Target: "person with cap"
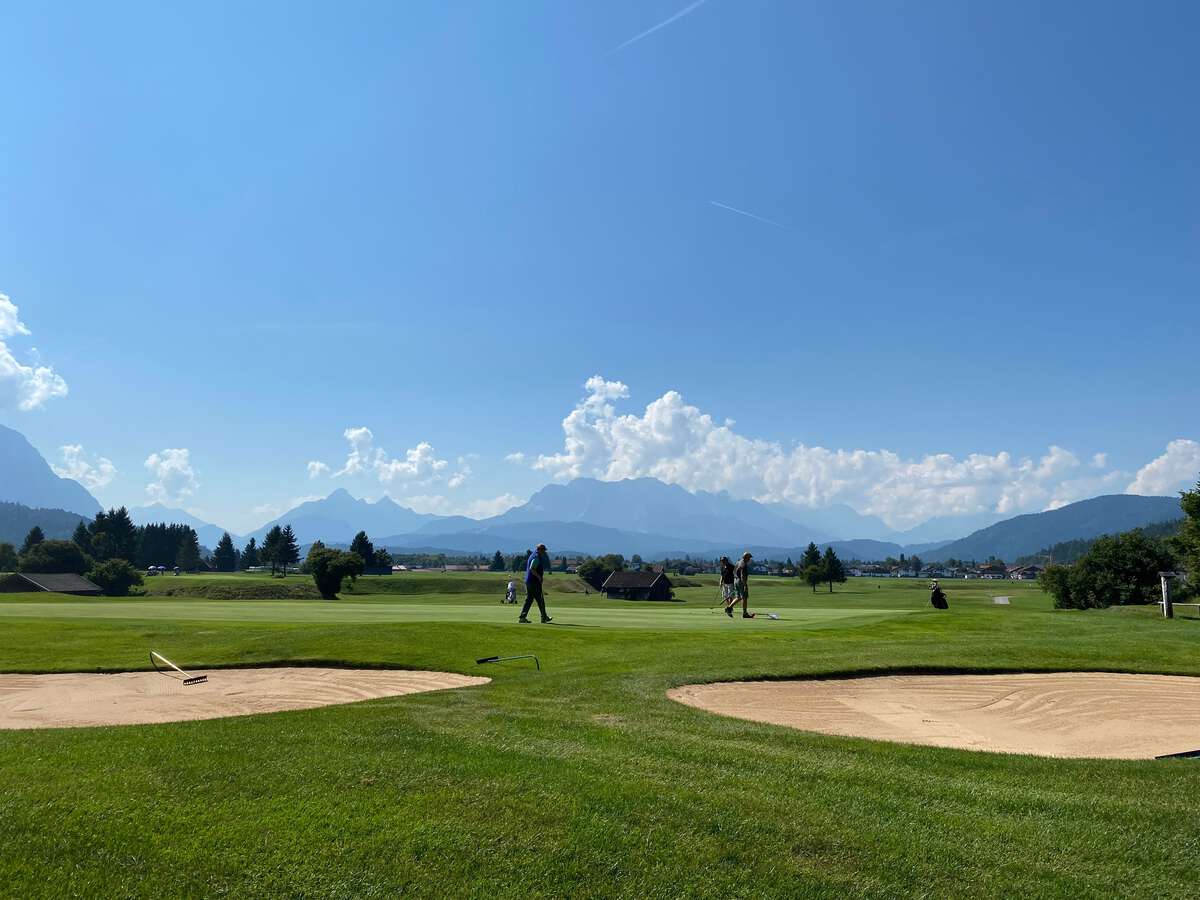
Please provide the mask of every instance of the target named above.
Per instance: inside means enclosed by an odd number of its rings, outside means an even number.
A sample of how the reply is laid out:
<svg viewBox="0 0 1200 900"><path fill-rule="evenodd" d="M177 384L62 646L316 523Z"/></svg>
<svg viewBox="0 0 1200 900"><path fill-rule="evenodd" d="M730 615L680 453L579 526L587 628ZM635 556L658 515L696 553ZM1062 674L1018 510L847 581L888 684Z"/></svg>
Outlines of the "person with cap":
<svg viewBox="0 0 1200 900"><path fill-rule="evenodd" d="M735 568L728 556L722 556L719 561L720 581L720 587L726 613L729 617L733 617L732 607L735 601L735 589L734 582Z"/></svg>
<svg viewBox="0 0 1200 900"><path fill-rule="evenodd" d="M748 582L750 571L750 563L753 557L748 550L743 555L739 563L734 569L734 600L728 608L729 615L732 616L732 607L736 605L737 600L742 600L742 618L754 618L755 614L748 611L748 601L749 591Z"/></svg>
<svg viewBox="0 0 1200 900"><path fill-rule="evenodd" d="M543 581L545 573L550 570L550 562L546 546L538 543L536 550L530 553L526 566L525 582L526 586L526 597L518 622L523 623L529 623L528 614L532 605L536 601L538 605L542 624L549 623L553 620L547 613L545 604L543 588Z"/></svg>

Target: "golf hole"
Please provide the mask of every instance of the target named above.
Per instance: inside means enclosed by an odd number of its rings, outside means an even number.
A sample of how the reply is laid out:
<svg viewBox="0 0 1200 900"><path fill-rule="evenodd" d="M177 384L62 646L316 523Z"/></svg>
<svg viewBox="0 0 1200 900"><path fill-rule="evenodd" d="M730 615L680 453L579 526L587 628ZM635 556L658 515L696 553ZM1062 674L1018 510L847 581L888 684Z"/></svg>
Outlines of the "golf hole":
<svg viewBox="0 0 1200 900"><path fill-rule="evenodd" d="M684 686L667 691L670 699L717 714L826 734L951 748L1057 757L1140 759L1186 753L1200 748L1200 678L1173 676L1100 673L906 675L762 682L735 682Z"/></svg>
<svg viewBox="0 0 1200 900"><path fill-rule="evenodd" d="M485 684L490 678L429 671L371 670L290 667L280 668L224 669L194 673L209 675L205 683L184 685L181 679L154 672L132 672L106 675L77 673L34 675L0 674L0 729L19 729L146 724L208 719L295 710Z"/></svg>

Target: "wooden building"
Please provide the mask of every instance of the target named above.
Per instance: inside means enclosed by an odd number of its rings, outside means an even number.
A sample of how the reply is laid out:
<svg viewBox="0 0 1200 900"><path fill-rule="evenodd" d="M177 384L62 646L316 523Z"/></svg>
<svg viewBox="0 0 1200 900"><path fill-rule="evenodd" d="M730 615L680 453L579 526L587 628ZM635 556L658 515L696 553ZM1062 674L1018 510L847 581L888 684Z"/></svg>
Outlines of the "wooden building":
<svg viewBox="0 0 1200 900"><path fill-rule="evenodd" d="M602 591L611 599L667 601L673 599L672 584L663 572L649 571L619 571L611 574L602 586Z"/></svg>
<svg viewBox="0 0 1200 900"><path fill-rule="evenodd" d="M100 596L102 592L101 588L80 575L70 574L15 573L0 578L0 592L7 593L36 592L50 592L82 596Z"/></svg>

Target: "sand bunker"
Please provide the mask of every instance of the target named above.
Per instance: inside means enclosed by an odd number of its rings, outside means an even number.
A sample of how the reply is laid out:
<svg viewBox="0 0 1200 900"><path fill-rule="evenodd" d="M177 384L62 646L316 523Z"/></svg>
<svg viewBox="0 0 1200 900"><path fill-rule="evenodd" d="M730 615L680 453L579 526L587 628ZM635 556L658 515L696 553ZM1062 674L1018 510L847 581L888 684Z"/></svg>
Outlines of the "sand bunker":
<svg viewBox="0 0 1200 900"><path fill-rule="evenodd" d="M1200 678L1100 673L894 676L823 680L727 683L678 687L667 693L671 699L718 714L830 734L954 748L1062 757L1145 758L1200 749Z"/></svg>
<svg viewBox="0 0 1200 900"><path fill-rule="evenodd" d="M315 668L265 668L257 669L227 669L192 673L209 675L209 682L185 687L179 679L152 672L134 672L109 675L91 674L60 674L36 675L0 674L0 729L20 729L161 723L296 710L414 693L486 684L489 678L428 671L364 670Z"/></svg>

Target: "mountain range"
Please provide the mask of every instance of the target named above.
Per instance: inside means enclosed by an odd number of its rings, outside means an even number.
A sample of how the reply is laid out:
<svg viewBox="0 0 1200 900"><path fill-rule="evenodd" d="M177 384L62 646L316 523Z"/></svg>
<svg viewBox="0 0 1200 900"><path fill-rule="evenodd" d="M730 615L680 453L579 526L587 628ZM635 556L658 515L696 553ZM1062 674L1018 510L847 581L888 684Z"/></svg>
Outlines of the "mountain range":
<svg viewBox="0 0 1200 900"><path fill-rule="evenodd" d="M636 553L648 558L733 554L748 549L758 557L795 558L809 542L832 547L844 558L869 560L916 553L928 561L997 557L1011 560L1053 544L1180 518L1178 498L1110 495L1000 521L996 513L933 519L905 532L894 531L881 520L841 505L820 509L734 498L725 493L694 492L650 478L609 481L581 478L568 483L546 485L524 504L484 520L419 513L385 496L374 502L354 497L344 489L301 504L245 536L232 535L240 543L253 536L260 541L273 525L291 524L302 546L319 539L331 544L348 544L356 532L364 529L378 545L394 550L489 554L497 550L513 554L545 541L556 554ZM81 484L58 476L22 434L0 425L0 499L12 505L13 528L28 530L27 522L36 522L58 534L74 522L71 514L90 518L102 507ZM129 509L135 524L165 521L192 525L205 547L215 547L224 529L180 509L157 504Z"/></svg>
<svg viewBox="0 0 1200 900"><path fill-rule="evenodd" d="M1032 554L1061 541L1095 537L1180 518L1182 514L1178 498L1129 495L1107 495L1076 502L1054 510L1017 516L979 530L965 537L925 553L924 558L931 561L941 561L946 559L985 560L990 556L1010 561L1020 556Z"/></svg>

